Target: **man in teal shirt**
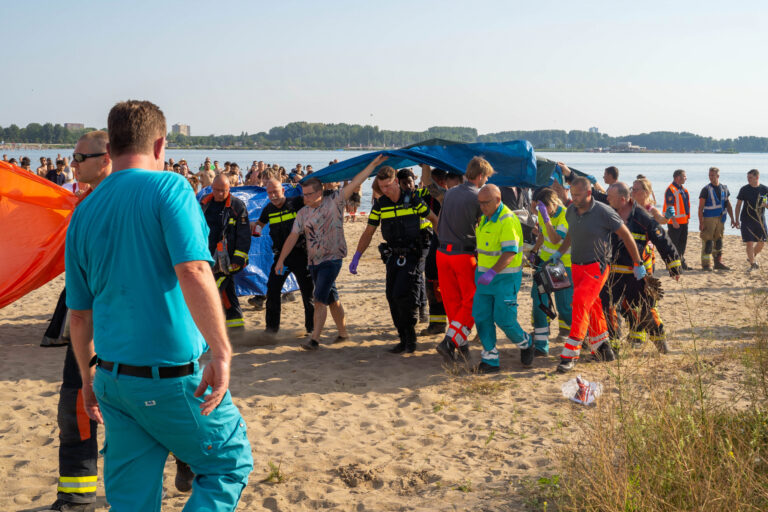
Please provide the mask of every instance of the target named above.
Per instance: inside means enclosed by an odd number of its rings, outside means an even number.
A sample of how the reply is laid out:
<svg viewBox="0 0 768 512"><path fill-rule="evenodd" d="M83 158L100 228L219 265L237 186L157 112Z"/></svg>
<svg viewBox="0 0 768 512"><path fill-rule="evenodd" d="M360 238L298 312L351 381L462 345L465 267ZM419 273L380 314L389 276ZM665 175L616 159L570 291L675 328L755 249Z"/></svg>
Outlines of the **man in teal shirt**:
<svg viewBox="0 0 768 512"><path fill-rule="evenodd" d="M72 217L66 241L66 266L67 304L71 311L71 337L83 381L83 401L90 418L105 424L104 477L107 499L114 511L159 511L162 492L162 470L169 451L189 464L196 477L187 507L192 510L234 511L253 464L243 420L228 391L231 351L212 270L207 243L208 229L191 188L180 174L156 172L163 168L166 124L162 111L150 102L126 101L114 106L108 117L109 150L114 170L79 206ZM198 359L210 347L211 361L201 370Z"/></svg>

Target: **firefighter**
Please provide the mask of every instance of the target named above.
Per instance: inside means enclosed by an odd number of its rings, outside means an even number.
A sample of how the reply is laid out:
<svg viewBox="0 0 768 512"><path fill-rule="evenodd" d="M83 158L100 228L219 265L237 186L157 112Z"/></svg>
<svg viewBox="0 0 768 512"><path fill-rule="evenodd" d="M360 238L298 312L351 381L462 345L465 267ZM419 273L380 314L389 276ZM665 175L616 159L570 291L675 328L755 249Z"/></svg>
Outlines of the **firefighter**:
<svg viewBox="0 0 768 512"><path fill-rule="evenodd" d="M495 373L499 371L499 354L496 344L496 324L500 327L506 336L521 349L521 362L525 368L531 366L534 356L534 348L531 336L522 329L517 319L517 294L520 290L522 278L522 250L523 241L522 228L518 218L501 200L501 191L496 185L486 185L478 192L478 198L483 214L476 229L477 254L476 289L474 296L472 312L482 346L481 361L475 370L482 374Z"/></svg>
<svg viewBox="0 0 768 512"><path fill-rule="evenodd" d="M719 168L710 166L709 173L709 182L701 191L699 197L698 217L702 243L701 252L701 258L702 270L713 271L713 259L715 270L731 270L722 261L723 238L726 218L730 215L732 227L737 226L729 198L730 194L727 186L719 182Z"/></svg>
<svg viewBox="0 0 768 512"><path fill-rule="evenodd" d="M269 274L267 285L266 324L265 331L270 334L275 334L279 331L281 315L281 291L289 273L294 273L301 292L305 314L305 329L309 336L313 329L314 304L313 299L314 286L307 265L306 243L302 233L299 238L294 248L285 259L285 266L288 271L278 275L274 271L274 262ZM297 213L304 205L303 197L286 198L282 184L276 178L270 178L267 183L266 188L270 203L264 207L258 221L251 224L255 236L261 236L262 228L269 223L269 234L273 242L272 248L276 261L288 236L290 235Z"/></svg>
<svg viewBox="0 0 768 512"><path fill-rule="evenodd" d="M212 182L212 192L201 200L202 209L209 228L209 248L215 261L213 271L225 311L227 327L244 327L243 314L235 290L234 275L247 264L251 240L251 233L246 206L241 200L231 195L229 179L221 173Z"/></svg>
<svg viewBox="0 0 768 512"><path fill-rule="evenodd" d="M648 279L637 280L633 274L633 261L623 241L613 233L611 242L612 254L609 278L601 293L601 300L605 309L613 305L618 305L629 326L631 341L638 344L643 342L647 333L650 339L661 353L668 353L668 347L664 331L664 327L656 307L656 296ZM679 280L682 268L680 257L672 241L653 217L644 209L631 200L629 189L626 184L619 182L610 186L608 190L608 201L612 208L618 213L631 233L638 251L644 260L644 266L649 276L652 272L652 259L647 249L650 242L658 250L666 264L671 277ZM609 332L616 332L614 327L609 317Z"/></svg>
<svg viewBox="0 0 768 512"><path fill-rule="evenodd" d="M383 195L376 200L369 215L368 225L361 236L348 271L356 275L360 258L368 247L377 228L380 224L385 242L378 247L386 267L386 295L391 315L399 337L399 343L388 351L396 354L414 352L416 347L416 336L415 327L418 321L420 292L423 281L423 253L426 242L421 229L421 219L425 218L436 225L437 218L414 192L402 190L392 167L384 166L377 172L377 182Z"/></svg>
<svg viewBox="0 0 768 512"><path fill-rule="evenodd" d="M536 207L538 214L538 234L536 243L532 252L531 263L536 270L548 263L550 259L568 233L568 223L565 217L566 209L553 189L549 188L543 188L535 194ZM549 352L549 317L539 306L550 307L548 296L539 292L537 285L533 282L531 290L531 296L533 300L533 315L535 355L540 356L546 356ZM571 306L573 295L573 287L554 292L554 298L557 308L559 320L559 334L562 338L566 338L570 331L572 311ZM559 258L565 266L569 278L572 282L570 250Z"/></svg>

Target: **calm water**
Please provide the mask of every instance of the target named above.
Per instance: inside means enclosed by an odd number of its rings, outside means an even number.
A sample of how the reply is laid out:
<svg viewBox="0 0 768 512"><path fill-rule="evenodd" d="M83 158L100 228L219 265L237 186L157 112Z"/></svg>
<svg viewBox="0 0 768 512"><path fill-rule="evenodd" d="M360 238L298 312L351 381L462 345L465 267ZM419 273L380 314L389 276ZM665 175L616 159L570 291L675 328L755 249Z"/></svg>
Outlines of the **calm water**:
<svg viewBox="0 0 768 512"><path fill-rule="evenodd" d="M620 180L631 183L638 173L645 175L653 184L657 200L663 201L663 194L672 179L674 169L686 169L688 179L686 186L691 194L693 214L690 229L698 231L697 209L699 192L708 182L708 167L719 166L721 182L728 186L732 194L732 201L735 208L735 198L741 186L746 184L746 171L755 168L768 174L768 154L701 154L679 153L552 153L542 152L538 154L557 161L563 161L568 165L601 179L605 166L616 165L620 171ZM234 161L246 172L254 160L262 160L269 164L277 163L289 170L299 163L312 165L315 170L321 169L334 159L341 161L365 153L361 151L268 151L246 150L241 151L183 150L168 150L165 158L186 159L194 171L203 162L206 156L219 161L222 166L224 161ZM71 154L72 150L25 151L21 152L9 150L2 152L18 159L23 155L31 157L34 169L40 156L55 158L60 153L64 155ZM371 186L364 186L361 210L368 211L371 203ZM727 233L736 234L739 232L726 226Z"/></svg>

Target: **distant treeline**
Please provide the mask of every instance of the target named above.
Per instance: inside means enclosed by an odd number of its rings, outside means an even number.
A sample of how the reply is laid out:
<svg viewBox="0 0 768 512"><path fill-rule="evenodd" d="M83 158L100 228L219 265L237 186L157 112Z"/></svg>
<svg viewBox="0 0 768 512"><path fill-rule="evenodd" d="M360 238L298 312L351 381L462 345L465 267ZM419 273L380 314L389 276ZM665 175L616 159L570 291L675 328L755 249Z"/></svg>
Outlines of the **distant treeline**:
<svg viewBox="0 0 768 512"><path fill-rule="evenodd" d="M251 134L244 132L239 135L186 136L177 134L168 134L168 142L173 147L212 147L274 149L337 149L351 147L400 147L435 138L466 142L497 142L520 139L529 140L538 150L561 149L583 150L598 148L609 148L623 142L627 142L655 151L694 152L768 152L768 138L748 136L731 139L715 139L685 132L655 132L613 137L605 134L576 130L569 131L554 130L509 131L479 135L476 129L467 127L432 127L424 131L403 131L381 130L377 126L294 122L283 126L275 127L266 132ZM14 125L4 128L0 127L0 140L7 143L74 144L83 133L95 128L71 131L58 124L44 124L32 123L23 128Z"/></svg>

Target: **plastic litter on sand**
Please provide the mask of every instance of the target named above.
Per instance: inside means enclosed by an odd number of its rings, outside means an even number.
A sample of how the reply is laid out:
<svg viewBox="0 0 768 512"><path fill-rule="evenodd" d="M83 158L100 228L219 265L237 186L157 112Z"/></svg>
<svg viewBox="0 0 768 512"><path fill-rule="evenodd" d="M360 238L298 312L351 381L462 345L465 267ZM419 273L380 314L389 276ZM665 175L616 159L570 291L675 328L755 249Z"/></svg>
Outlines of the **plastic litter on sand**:
<svg viewBox="0 0 768 512"><path fill-rule="evenodd" d="M590 382L584 379L580 375L575 378L568 381L562 385L562 392L564 397L581 404L586 405L593 405L595 401L602 393L602 384L595 382Z"/></svg>

